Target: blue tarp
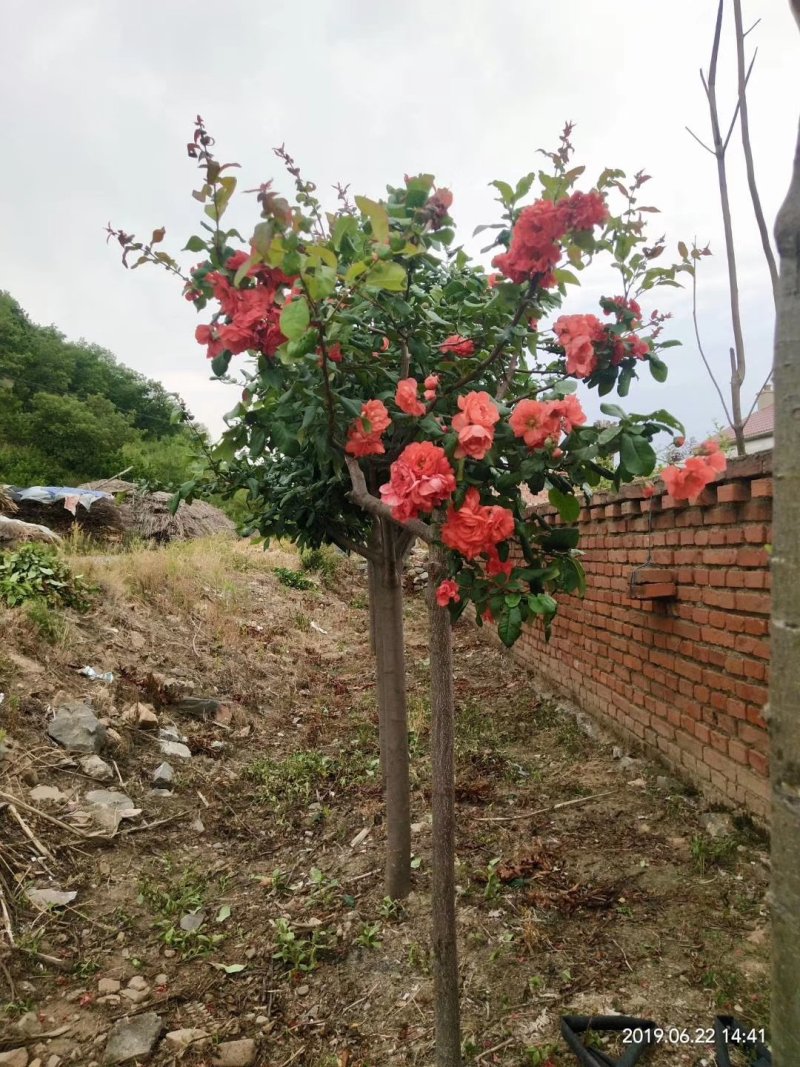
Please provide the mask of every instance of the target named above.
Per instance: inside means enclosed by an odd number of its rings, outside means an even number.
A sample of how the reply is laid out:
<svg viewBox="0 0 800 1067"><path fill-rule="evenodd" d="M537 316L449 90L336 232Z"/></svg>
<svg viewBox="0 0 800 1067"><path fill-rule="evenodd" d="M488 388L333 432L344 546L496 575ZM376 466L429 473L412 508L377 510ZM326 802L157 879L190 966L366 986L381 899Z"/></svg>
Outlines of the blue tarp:
<svg viewBox="0 0 800 1067"><path fill-rule="evenodd" d="M79 503L88 511L98 499L112 499L111 494L98 490L91 490L74 487L38 486L23 488L12 486L7 491L15 503L26 501L47 504L62 502L64 507L74 515Z"/></svg>

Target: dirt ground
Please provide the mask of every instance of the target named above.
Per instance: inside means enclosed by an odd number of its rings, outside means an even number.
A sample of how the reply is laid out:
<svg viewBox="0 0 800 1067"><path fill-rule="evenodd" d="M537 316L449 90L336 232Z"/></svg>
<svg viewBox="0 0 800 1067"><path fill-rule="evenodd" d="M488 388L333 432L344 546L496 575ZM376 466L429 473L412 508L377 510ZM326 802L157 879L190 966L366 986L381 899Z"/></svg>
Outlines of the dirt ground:
<svg viewBox="0 0 800 1067"><path fill-rule="evenodd" d="M363 570L354 562L326 557L323 571L303 572L312 589L287 588L275 568L297 569L294 552L212 540L120 555L75 557L74 565L100 587L90 614L41 618L22 609L0 611L0 716L8 752L0 765L0 886L7 915L0 914L0 1052L24 1047L35 1064L102 1064L108 1032L121 1017L156 1011L166 1032L193 1027L207 1034L180 1055L185 1065L211 1064L221 1042L253 1037L257 1063L274 1067L380 1067L434 1062L428 916L430 849L425 604L419 593L407 597L408 684L413 785L414 890L400 906L385 898L382 883L383 836L374 693ZM679 1042L711 1028L716 1012L732 1013L760 1028L768 1019L767 842L745 819L714 812L658 765L619 751L608 737L591 736L485 635L463 620L455 629L458 717L458 909L465 1064L575 1065L558 1032L561 1014L626 1013L675 1029L643 1063L713 1064L710 1045ZM117 779L98 786L46 734L53 709L73 699L89 702L117 733L104 755ZM191 748L191 759L175 760L172 795L151 794L153 772L162 759L156 732L136 726L130 704L152 704L162 729L173 725ZM124 790L141 814L123 819L113 837L86 822L84 793L98 787ZM65 907L35 906L25 892L47 887L77 894ZM180 1058L162 1039L149 1062L166 1066ZM85 664L115 674L111 684L77 673ZM56 786L62 799L33 800L36 785ZM179 703L187 694L217 700L198 708Z"/></svg>

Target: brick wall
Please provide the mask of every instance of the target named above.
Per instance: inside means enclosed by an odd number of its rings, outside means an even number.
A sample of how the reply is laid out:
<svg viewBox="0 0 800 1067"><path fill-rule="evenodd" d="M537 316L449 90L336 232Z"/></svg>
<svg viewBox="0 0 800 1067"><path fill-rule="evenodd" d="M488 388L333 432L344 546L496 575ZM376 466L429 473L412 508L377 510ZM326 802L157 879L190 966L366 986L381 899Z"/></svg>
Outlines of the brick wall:
<svg viewBox="0 0 800 1067"><path fill-rule="evenodd" d="M769 656L770 573L768 551L772 504L771 452L730 460L727 469L694 506L676 502L660 487L647 499L639 486L627 486L621 495L597 495L578 517L588 583L586 598L562 597L550 644L544 642L541 627L529 627L515 647L515 655L550 687L642 747L657 754L678 773L711 795L747 808L762 820L768 813L767 734L762 712L767 699ZM556 526L561 521L550 506L541 509Z"/></svg>

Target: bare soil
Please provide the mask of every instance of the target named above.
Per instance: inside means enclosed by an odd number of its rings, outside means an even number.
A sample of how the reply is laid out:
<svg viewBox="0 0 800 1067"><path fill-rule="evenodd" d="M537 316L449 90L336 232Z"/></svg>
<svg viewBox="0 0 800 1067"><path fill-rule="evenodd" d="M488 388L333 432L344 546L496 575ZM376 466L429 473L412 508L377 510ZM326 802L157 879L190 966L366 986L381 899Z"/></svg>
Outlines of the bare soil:
<svg viewBox="0 0 800 1067"><path fill-rule="evenodd" d="M102 1063L108 1030L122 1016L156 1010L168 1031L195 1026L210 1036L181 1057L185 1065L211 1064L217 1043L244 1037L257 1039L256 1063L276 1067L378 1067L433 1063L432 996L427 908L430 864L427 659L424 598L409 594L406 617L413 788L414 890L399 907L385 899L382 884L383 821L364 574L357 564L340 558L333 575L310 574L312 590L290 589L279 581L274 567L297 568L294 552L210 541L72 561L101 587L91 613L40 620L20 609L0 612L0 717L9 749L0 772L0 873L8 921L0 914L0 1051L26 1046L31 1056L88 1065ZM722 818L714 838L703 829L709 806L652 762L615 759L610 738L592 737L501 649L465 620L455 628L458 722L457 758L459 926L465 1063L491 1065L575 1064L558 1033L562 1014L622 1013L649 1018L670 1032L645 1063L712 1064L711 1046L693 1042L723 1010L761 1028L767 1020L766 841L744 818ZM75 814L93 783L45 734L52 709L70 698L89 701L121 737L104 755L142 814L123 821L112 839L97 837ZM173 725L186 737L193 758L174 762L177 782L171 797L151 794L151 774L162 758L155 736L125 719L125 709L137 700L154 705L162 727ZM24 894L31 887L77 891L73 903L40 912ZM136 975L146 979L139 1003L97 989L101 979L118 979L124 989ZM217 698L222 708L190 716L175 703L184 694ZM56 786L66 797L53 805L30 799L36 784ZM110 685L77 674L86 663L116 676ZM164 1066L177 1060L162 1041L149 1062ZM194 911L205 917L198 930L182 930L181 919Z"/></svg>

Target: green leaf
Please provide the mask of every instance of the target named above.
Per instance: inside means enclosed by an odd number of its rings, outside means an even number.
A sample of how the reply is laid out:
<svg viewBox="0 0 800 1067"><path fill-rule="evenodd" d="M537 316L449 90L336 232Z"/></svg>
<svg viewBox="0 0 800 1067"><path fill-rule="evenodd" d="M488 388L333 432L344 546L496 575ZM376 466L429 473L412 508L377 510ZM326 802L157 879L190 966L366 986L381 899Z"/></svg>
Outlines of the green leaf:
<svg viewBox="0 0 800 1067"><path fill-rule="evenodd" d="M226 965L214 962L212 961L211 966L218 970L222 971L227 974L233 974L240 973L246 969L246 964L236 964Z"/></svg>
<svg viewBox="0 0 800 1067"><path fill-rule="evenodd" d="M649 356L649 365L651 374L654 379L661 383L665 382L668 376L668 366L654 355Z"/></svg>
<svg viewBox="0 0 800 1067"><path fill-rule="evenodd" d="M400 292L405 290L407 279L406 271L400 264L389 261L380 261L370 268L364 281L369 286L393 292Z"/></svg>
<svg viewBox="0 0 800 1067"><path fill-rule="evenodd" d="M280 317L280 328L283 334L290 340L297 340L304 335L310 325L310 311L305 297L298 297L283 307Z"/></svg>
<svg viewBox="0 0 800 1067"><path fill-rule="evenodd" d="M520 636L522 627L522 615L519 607L514 606L503 613L498 623L498 634L501 640L506 647L511 647Z"/></svg>
<svg viewBox="0 0 800 1067"><path fill-rule="evenodd" d="M512 187L506 182L500 180L496 180L489 183L498 190L505 206L511 206L514 202L515 197Z"/></svg>
<svg viewBox="0 0 800 1067"><path fill-rule="evenodd" d="M211 364L212 371L217 377L221 377L226 374L230 364L231 356L230 352L224 351L212 359Z"/></svg>
<svg viewBox="0 0 800 1067"><path fill-rule="evenodd" d="M540 535L536 539L537 541L545 551L563 551L576 548L580 537L579 529L574 526L552 529Z"/></svg>
<svg viewBox="0 0 800 1067"><path fill-rule="evenodd" d="M345 277L345 282L350 285L368 270L368 264L362 261L357 261L350 266L346 272Z"/></svg>
<svg viewBox="0 0 800 1067"><path fill-rule="evenodd" d="M357 220L351 215L342 215L337 220L333 228L332 239L335 249L339 250L343 239L348 235L356 231L358 227Z"/></svg>
<svg viewBox="0 0 800 1067"><path fill-rule="evenodd" d="M572 523L576 521L579 515L581 507L579 500L574 495L562 493L558 489L552 488L548 494L548 498L551 504L557 508L561 517L565 522Z"/></svg>
<svg viewBox="0 0 800 1067"><path fill-rule="evenodd" d="M229 905L224 905L220 907L215 920L218 923L222 923L226 921L231 915L231 909Z"/></svg>
<svg viewBox="0 0 800 1067"><path fill-rule="evenodd" d="M202 238L196 235L192 235L183 249L193 252L203 252L207 250L207 244Z"/></svg>
<svg viewBox="0 0 800 1067"><path fill-rule="evenodd" d="M247 275L249 271L254 265L260 261L260 257L256 254L253 254L244 261L237 271L234 277L234 286L238 287Z"/></svg>
<svg viewBox="0 0 800 1067"><path fill-rule="evenodd" d="M382 244L388 244L389 238L389 220L387 211L384 205L362 196L356 196L355 201L361 212L368 217L371 223L373 235L376 241Z"/></svg>
<svg viewBox="0 0 800 1067"><path fill-rule="evenodd" d="M655 451L645 438L637 435L623 434L621 438L620 455L621 461L626 470L633 475L648 475L653 471L657 459Z"/></svg>
<svg viewBox="0 0 800 1067"><path fill-rule="evenodd" d="M602 413L616 418L623 419L627 419L627 413L622 408L615 404L609 403L600 404L600 409Z"/></svg>

